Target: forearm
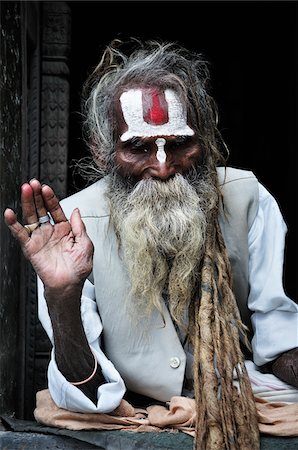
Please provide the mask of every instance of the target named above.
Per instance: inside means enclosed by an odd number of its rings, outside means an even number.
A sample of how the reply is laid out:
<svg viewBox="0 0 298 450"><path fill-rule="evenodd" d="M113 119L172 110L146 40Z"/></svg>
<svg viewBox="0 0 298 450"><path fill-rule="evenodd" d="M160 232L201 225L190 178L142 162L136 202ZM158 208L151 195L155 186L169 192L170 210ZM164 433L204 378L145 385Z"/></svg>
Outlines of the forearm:
<svg viewBox="0 0 298 450"><path fill-rule="evenodd" d="M273 361L265 365L260 368L263 373L271 373L283 381L298 388L298 348L296 348L285 352Z"/></svg>
<svg viewBox="0 0 298 450"><path fill-rule="evenodd" d="M292 385L298 388L298 348L296 348L282 354L273 362L272 367L272 373L279 378L287 383Z"/></svg>
<svg viewBox="0 0 298 450"><path fill-rule="evenodd" d="M63 294L45 288L45 297L47 301L49 313L51 320L53 331L55 354L56 363L60 371L69 382L78 382L88 379L95 367L95 357L91 350L83 327L80 308L81 289L78 285L77 287L63 289ZM102 372L98 365L95 375L87 382L76 386L96 404L98 387L105 382Z"/></svg>

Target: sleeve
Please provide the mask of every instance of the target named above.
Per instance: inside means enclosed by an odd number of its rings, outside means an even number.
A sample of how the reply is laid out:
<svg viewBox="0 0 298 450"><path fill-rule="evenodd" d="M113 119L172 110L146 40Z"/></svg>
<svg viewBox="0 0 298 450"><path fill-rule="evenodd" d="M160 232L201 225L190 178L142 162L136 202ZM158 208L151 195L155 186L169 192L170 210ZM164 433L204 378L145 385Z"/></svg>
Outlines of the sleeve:
<svg viewBox="0 0 298 450"><path fill-rule="evenodd" d="M55 403L60 407L71 411L80 412L107 413L113 411L120 403L125 391L125 385L120 375L110 360L105 356L100 347L100 338L102 330L102 326L95 299L94 285L87 280L84 285L82 294L81 305L81 313L84 329L90 346L96 356L106 382L99 387L97 392L98 400L96 405L78 388L67 381L58 368L55 359L55 351L53 346L50 361L48 368L48 388ZM53 332L46 302L43 292L44 291L43 284L38 277L38 315L42 325L53 345Z"/></svg>
<svg viewBox="0 0 298 450"><path fill-rule="evenodd" d="M285 237L287 229L276 200L263 186L259 183L259 209L248 235L249 253L249 277L250 291L248 299L248 306L252 312L252 323L254 335L252 340L253 358L256 365L260 366L273 360L282 353L298 346L298 305L286 295L283 286L283 270Z"/></svg>

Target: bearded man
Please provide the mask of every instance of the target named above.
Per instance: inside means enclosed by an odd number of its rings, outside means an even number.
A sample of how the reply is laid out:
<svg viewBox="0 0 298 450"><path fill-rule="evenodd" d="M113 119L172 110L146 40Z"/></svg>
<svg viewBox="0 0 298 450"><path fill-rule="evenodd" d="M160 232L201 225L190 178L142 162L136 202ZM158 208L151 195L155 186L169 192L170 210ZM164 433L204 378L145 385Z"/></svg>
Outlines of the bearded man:
<svg viewBox="0 0 298 450"><path fill-rule="evenodd" d="M37 273L39 284L39 317L53 344L52 355L48 370L49 390L54 401L61 408L85 413L114 411L128 391L154 401L167 402L174 396L194 397L196 404L196 449L259 449L258 425L253 393L265 398L298 402L297 304L285 295L282 284L282 271L285 225L275 200L251 172L225 166L224 145L216 126L216 106L207 91L209 76L207 66L201 57L171 43L146 42L126 56L115 43L107 47L100 62L86 85L85 109L86 115L85 130L95 164L98 180L85 189L59 202L51 188L34 179L22 186L22 203L25 226L20 225L11 209L5 211L5 220Z"/></svg>

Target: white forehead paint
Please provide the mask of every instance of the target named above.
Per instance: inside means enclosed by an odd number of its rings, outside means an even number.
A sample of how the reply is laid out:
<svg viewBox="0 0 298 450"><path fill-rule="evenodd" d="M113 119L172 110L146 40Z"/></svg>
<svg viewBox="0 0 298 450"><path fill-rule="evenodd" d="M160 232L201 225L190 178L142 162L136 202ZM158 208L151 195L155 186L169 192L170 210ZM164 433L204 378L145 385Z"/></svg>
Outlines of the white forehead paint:
<svg viewBox="0 0 298 450"><path fill-rule="evenodd" d="M156 156L157 160L161 163L165 163L167 155L166 154L164 148L166 141L164 138L158 138L157 140L156 138L155 145L156 143L158 150L157 148Z"/></svg>
<svg viewBox="0 0 298 450"><path fill-rule="evenodd" d="M165 90L165 98L168 105L168 122L161 125L150 124L145 121L143 116L142 93L142 89L132 89L122 93L120 97L120 101L125 122L128 126L128 130L122 134L120 138L123 142L134 137L149 137L161 135L169 136L170 135L182 136L183 135L190 136L194 135L194 131L187 125L187 118L183 106L175 92L170 89Z"/></svg>

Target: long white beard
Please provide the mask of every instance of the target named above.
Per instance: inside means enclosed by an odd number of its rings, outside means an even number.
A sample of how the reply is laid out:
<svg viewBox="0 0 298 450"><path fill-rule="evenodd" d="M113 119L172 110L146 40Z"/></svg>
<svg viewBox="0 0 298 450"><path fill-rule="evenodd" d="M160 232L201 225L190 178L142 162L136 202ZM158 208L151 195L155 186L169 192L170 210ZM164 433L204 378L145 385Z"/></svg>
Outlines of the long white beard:
<svg viewBox="0 0 298 450"><path fill-rule="evenodd" d="M181 323L186 309L194 293L201 258L205 241L207 212L214 199L214 187L207 181L203 179L196 180L194 188L182 175L178 175L165 182L152 179L141 180L132 188L124 187L123 182L116 175L111 184L111 190L109 195L111 206L111 218L122 247L124 258L130 278L134 308L138 315L149 312L155 307L161 312L161 299L164 292L168 292L168 305L173 318L177 323Z"/></svg>

